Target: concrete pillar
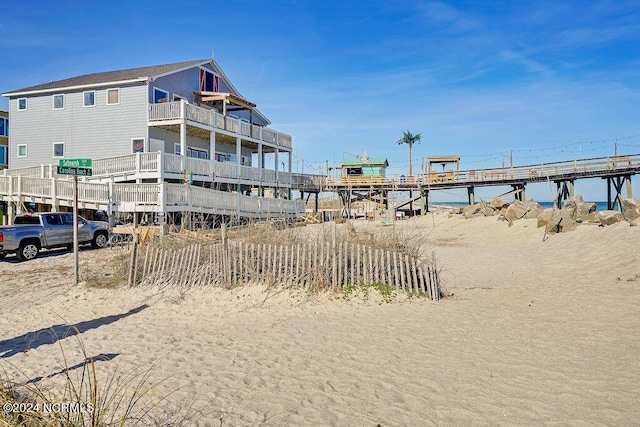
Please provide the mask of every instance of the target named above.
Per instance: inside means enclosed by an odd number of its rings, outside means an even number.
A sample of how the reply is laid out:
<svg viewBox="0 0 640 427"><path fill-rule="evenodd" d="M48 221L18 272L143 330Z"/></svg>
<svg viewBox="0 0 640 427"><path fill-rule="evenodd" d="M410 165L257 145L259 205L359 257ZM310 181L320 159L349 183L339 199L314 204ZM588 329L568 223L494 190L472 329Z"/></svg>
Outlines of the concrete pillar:
<svg viewBox="0 0 640 427"><path fill-rule="evenodd" d="M626 183L627 195L627 199L631 199L633 198L632 193L632 187L631 176L628 176L627 179Z"/></svg>
<svg viewBox="0 0 640 427"><path fill-rule="evenodd" d="M469 205L473 205L475 204L475 200L474 187L472 186L468 187L467 186L468 196L468 201Z"/></svg>

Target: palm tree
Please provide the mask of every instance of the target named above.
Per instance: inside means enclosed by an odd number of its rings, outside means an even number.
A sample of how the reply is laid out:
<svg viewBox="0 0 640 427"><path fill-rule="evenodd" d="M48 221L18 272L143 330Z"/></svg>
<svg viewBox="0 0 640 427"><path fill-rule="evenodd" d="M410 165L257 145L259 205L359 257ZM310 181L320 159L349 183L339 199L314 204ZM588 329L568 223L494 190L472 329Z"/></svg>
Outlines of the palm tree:
<svg viewBox="0 0 640 427"><path fill-rule="evenodd" d="M414 143L419 143L421 139L421 134L419 133L414 135L409 131L404 131L401 139L396 142L400 145L405 143L409 145L409 176L412 176L412 147Z"/></svg>
<svg viewBox="0 0 640 427"><path fill-rule="evenodd" d="M403 132L403 137L397 141L400 146L405 143L409 145L409 178L413 183L412 162L412 148L414 143L419 143L421 138L421 133L413 134L408 130ZM413 204L411 200L410 203L410 216L413 216ZM409 194L410 200L412 199L412 192L410 189Z"/></svg>

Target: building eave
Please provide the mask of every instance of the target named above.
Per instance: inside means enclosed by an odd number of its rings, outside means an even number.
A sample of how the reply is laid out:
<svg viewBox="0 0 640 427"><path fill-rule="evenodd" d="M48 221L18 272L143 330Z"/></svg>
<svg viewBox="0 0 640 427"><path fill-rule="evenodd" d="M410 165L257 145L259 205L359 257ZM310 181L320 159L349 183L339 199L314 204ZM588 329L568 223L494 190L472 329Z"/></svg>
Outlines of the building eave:
<svg viewBox="0 0 640 427"><path fill-rule="evenodd" d="M2 97L13 97L33 95L61 92L65 92L84 89L89 89L98 87L115 86L121 86L136 83L146 83L150 81L150 77L138 77L140 78L108 82L96 83L62 87L36 90L30 91L23 91L3 93Z"/></svg>

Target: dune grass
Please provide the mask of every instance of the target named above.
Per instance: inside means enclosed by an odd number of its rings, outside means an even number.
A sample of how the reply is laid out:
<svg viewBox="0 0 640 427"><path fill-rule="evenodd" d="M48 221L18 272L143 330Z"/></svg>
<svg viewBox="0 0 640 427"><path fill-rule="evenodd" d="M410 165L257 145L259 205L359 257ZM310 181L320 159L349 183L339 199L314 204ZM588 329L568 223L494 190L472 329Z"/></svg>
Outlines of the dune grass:
<svg viewBox="0 0 640 427"><path fill-rule="evenodd" d="M17 427L49 427L161 426L184 426L189 424L188 408L171 408L169 398L173 392L163 392L159 386L165 381L152 379L157 362L146 366L138 366L123 372L118 371L105 375L99 374L99 368L108 363L109 358L105 356L90 357L80 338L76 335L72 339L77 348L71 350L65 349L64 340L57 340L63 362L59 371L42 378L32 378L9 361L4 361L0 366L0 403L3 409L0 413L0 426ZM82 362L73 365L71 359L80 355ZM12 372L18 372L18 377L9 373L8 366Z"/></svg>

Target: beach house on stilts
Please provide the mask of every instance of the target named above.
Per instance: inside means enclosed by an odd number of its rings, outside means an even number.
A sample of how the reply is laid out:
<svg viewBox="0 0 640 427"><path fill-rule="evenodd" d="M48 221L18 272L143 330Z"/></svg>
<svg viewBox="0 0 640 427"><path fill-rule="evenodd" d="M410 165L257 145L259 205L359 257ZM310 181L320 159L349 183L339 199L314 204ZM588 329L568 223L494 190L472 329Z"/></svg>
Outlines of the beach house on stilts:
<svg viewBox="0 0 640 427"><path fill-rule="evenodd" d="M303 185L313 177L291 173L292 136L271 128L269 120L256 108L256 104L243 97L213 58L192 61L89 74L15 90L4 94L10 101L11 134L8 149L9 168L0 172L0 199L6 203L10 218L28 203L36 203L39 210L65 210L72 204L71 176L58 174L57 164L63 159L91 159L91 175L79 178L79 208L136 214L162 224L174 218L191 218L196 215L209 221L217 216L244 218L293 217L304 215L303 200L292 200L292 189Z"/></svg>

